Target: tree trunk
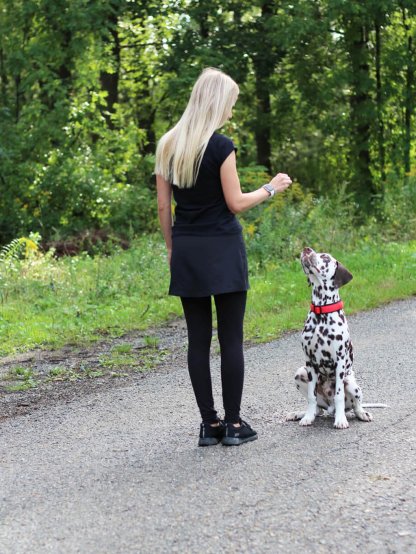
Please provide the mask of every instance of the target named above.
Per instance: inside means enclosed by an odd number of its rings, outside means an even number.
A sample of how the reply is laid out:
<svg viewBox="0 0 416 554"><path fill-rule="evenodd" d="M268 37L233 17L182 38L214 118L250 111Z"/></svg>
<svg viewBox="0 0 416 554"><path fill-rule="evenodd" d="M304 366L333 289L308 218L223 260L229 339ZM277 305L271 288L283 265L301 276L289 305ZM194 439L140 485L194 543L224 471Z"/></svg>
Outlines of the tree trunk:
<svg viewBox="0 0 416 554"><path fill-rule="evenodd" d="M197 12L197 19L199 26L199 30L200 36L204 39L208 39L209 35L208 11L202 8Z"/></svg>
<svg viewBox="0 0 416 554"><path fill-rule="evenodd" d="M20 87L21 81L21 77L19 73L18 75L16 75L14 79L15 85L15 120L16 124L19 121L21 108L21 101L22 93Z"/></svg>
<svg viewBox="0 0 416 554"><path fill-rule="evenodd" d="M267 79L257 67L256 70L256 114L255 137L257 152L257 163L266 167L269 172L271 172L271 145L270 141L271 137L270 126L270 96Z"/></svg>
<svg viewBox="0 0 416 554"><path fill-rule="evenodd" d="M62 34L63 38L60 47L63 52L67 53L62 63L57 70L58 75L64 87L68 88L70 84L72 72L70 66L72 62L70 51L70 47L72 39L72 32L68 29L64 29Z"/></svg>
<svg viewBox="0 0 416 554"><path fill-rule="evenodd" d="M0 50L0 71L1 93L1 102L3 106L7 106L7 91L9 79L8 78L7 72L5 66L5 55L4 51L1 47Z"/></svg>
<svg viewBox="0 0 416 554"><path fill-rule="evenodd" d="M268 20L274 15L274 4L273 0L267 0L262 2L261 7L261 16L257 30L256 40L261 49L256 51L252 56L255 75L256 107L256 121L254 127L255 138L257 150L257 163L266 167L269 172L271 172L271 113L270 90L270 83L269 76L274 70L274 64L270 55L272 46L268 44L267 28Z"/></svg>
<svg viewBox="0 0 416 554"><path fill-rule="evenodd" d="M138 120L138 126L145 130L146 134L146 142L144 145L142 150L144 155L151 154L155 154L156 144L156 137L154 129L154 125L156 113L156 108L151 108L150 104L144 103L147 109L141 111L137 118Z"/></svg>
<svg viewBox="0 0 416 554"><path fill-rule="evenodd" d="M108 17L107 23L109 32L106 38L106 42L111 42L111 47L112 61L114 69L113 71L102 71L100 74L101 89L107 93L106 100L106 107L104 114L107 124L110 129L114 129L114 124L111 117L115 110L114 106L118 101L118 95L119 79L121 63L121 54L120 41L118 31L118 14L115 8Z"/></svg>
<svg viewBox="0 0 416 554"><path fill-rule="evenodd" d="M411 127L413 112L413 95L412 97L414 78L414 57L412 36L410 33L410 26L407 20L405 7L402 11L403 17L403 23L406 31L407 39L407 56L406 79L405 102L405 120L404 122L405 126L404 149L404 168L406 173L410 173L411 163L410 157L411 147Z"/></svg>
<svg viewBox="0 0 416 554"><path fill-rule="evenodd" d="M346 22L345 39L351 65L351 79L350 83L351 91L350 101L351 129L352 136L350 150L353 173L352 186L357 201L363 210L367 211L371 210L372 198L376 192L370 168L371 164L370 147L371 125L374 113L371 97L371 83L368 56L368 33L366 25L361 21L355 18L351 18Z"/></svg>
<svg viewBox="0 0 416 554"><path fill-rule="evenodd" d="M383 109L381 72L381 27L380 22L376 20L375 23L375 33L376 37L375 52L376 78L376 96L377 108L378 130L378 149L380 173L382 181L385 181L386 176L385 171L385 157L384 134Z"/></svg>

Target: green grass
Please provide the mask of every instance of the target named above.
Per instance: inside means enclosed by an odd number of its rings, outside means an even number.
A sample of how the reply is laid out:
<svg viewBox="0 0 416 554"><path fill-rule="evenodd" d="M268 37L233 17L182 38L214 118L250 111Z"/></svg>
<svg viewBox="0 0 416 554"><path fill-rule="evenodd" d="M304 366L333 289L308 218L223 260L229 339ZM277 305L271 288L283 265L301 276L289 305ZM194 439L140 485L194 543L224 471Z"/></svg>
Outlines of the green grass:
<svg viewBox="0 0 416 554"><path fill-rule="evenodd" d="M159 238L148 237L141 240L137 246L127 251L119 251L108 257L100 256L93 258L86 256L56 260L42 258L16 263L7 271L3 268L0 278L0 356L37 347L54 348L67 344L82 345L105 336L118 336L132 329L146 329L181 313L178 300L167 295L168 268L163 245Z"/></svg>
<svg viewBox="0 0 416 554"><path fill-rule="evenodd" d="M16 367L11 368L9 372L3 378L4 381L12 381L13 383L5 387L7 391L12 392L16 392L28 390L36 387L37 385L32 368L23 367L19 366L14 366Z"/></svg>
<svg viewBox="0 0 416 554"><path fill-rule="evenodd" d="M416 294L416 241L405 244L392 243L381 246L365 245L354 252L331 251L332 255L344 264L354 275L353 280L341 290L341 296L344 302L346 314L351 314L358 311L370 309L393 300L409 297ZM246 316L245 333L247 339L262 342L278 337L282 332L300 328L307 314L311 292L307 284L299 262L295 261L270 265L262 272L252 277Z"/></svg>
<svg viewBox="0 0 416 554"><path fill-rule="evenodd" d="M98 256L94 258L86 256L56 260L46 256L36 256L29 259L4 263L0 272L0 356L37 347L56 348L65 344L83 345L106 336L119 336L132 329L144 330L182 314L180 300L167 295L169 273L161 237L143 237L131 250L114 252L110 257ZM416 242L398 243L379 245L363 242L352 251L338 248L330 252L354 273L354 280L341 291L347 314L375 307L386 302L416 294ZM262 266L256 265L255 259L249 259L251 288L249 295L245 325L246 340L265 341L278 337L282 332L298 328L302 325L310 299L310 291L298 260L279 261ZM131 363L131 348L128 344L115 347L106 363L115 367ZM157 347L157 339L148 336L145 341L147 347Z"/></svg>

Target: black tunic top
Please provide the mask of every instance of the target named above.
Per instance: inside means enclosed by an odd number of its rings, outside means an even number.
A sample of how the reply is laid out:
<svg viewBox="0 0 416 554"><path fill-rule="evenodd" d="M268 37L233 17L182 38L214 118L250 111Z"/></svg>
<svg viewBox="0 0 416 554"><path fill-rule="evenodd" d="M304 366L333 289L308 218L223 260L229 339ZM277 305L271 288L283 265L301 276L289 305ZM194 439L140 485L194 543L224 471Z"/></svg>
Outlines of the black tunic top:
<svg viewBox="0 0 416 554"><path fill-rule="evenodd" d="M220 169L222 164L232 151L237 149L230 139L218 133L214 133L210 139L203 157L195 185L191 188L184 189L172 184L174 198L176 202L174 224L172 228L172 243L171 276L169 294L185 297L201 297L245 290L249 289L246 252L242 234L242 227L233 213L227 208L221 184Z"/></svg>
<svg viewBox="0 0 416 554"><path fill-rule="evenodd" d="M173 236L184 235L202 236L213 235L233 234L241 232L241 226L234 214L227 208L222 188L220 176L221 165L233 150L238 151L231 139L216 132L211 136L204 154L195 185L191 188L179 188L175 185L172 186L174 199L176 203L175 214L175 220L172 232Z"/></svg>

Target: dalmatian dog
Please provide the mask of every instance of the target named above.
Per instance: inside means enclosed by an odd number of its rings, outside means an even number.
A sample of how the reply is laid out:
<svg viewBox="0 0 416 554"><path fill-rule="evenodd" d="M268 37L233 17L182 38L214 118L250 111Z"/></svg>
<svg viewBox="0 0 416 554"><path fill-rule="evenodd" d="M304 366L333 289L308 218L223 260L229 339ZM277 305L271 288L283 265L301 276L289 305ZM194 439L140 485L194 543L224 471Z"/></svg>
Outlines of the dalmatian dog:
<svg viewBox="0 0 416 554"><path fill-rule="evenodd" d="M299 420L301 426L311 425L317 415L321 415L323 408L330 415L335 415L334 428L343 429L350 427L345 412L352 409L359 420L367 422L372 421L372 415L364 409L362 402L362 391L356 381L352 367L353 363L353 350L346 318L343 309L343 305L339 295L339 288L348 283L352 278L352 274L339 262L328 253L317 253L313 249L306 247L301 253L301 263L312 289L312 304L302 332L302 345L306 358L306 364L298 369L295 375L296 386L308 400L306 412L294 412L287 415L286 420L291 421Z"/></svg>

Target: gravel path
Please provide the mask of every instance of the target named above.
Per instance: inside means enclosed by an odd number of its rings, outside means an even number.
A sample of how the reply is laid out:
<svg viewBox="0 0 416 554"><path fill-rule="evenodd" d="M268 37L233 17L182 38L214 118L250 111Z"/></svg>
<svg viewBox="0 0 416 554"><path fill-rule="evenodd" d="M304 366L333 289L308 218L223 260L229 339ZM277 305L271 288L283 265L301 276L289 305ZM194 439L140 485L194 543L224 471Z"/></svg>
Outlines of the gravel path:
<svg viewBox="0 0 416 554"><path fill-rule="evenodd" d="M213 447L204 449L196 447L199 421L183 358L176 367L155 372L122 387L94 391L62 405L41 406L37 411L0 422L0 554L39 553L201 553L327 553L414 553L416 540L415 439L415 389L416 297L348 318L355 348L355 370L366 401L389 403L388 409L373 409L374 423L362 423L351 419L349 430L334 430L330 418L320 418L311 429L283 421L285 413L305 405L293 385L293 373L303 362L299 333L290 334L275 342L247 349L244 415L259 432L259 440L239 447ZM214 386L220 407L218 360L213 361Z"/></svg>

